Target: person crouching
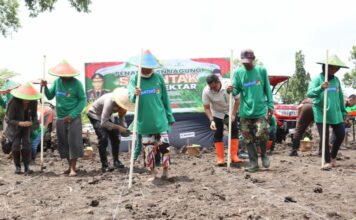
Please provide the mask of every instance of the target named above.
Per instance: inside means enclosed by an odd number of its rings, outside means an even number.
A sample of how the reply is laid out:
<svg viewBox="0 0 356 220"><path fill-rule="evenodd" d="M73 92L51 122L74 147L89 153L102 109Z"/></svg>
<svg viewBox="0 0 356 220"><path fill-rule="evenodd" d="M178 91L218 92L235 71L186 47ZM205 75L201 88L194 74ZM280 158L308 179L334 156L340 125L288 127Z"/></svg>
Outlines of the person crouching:
<svg viewBox="0 0 356 220"><path fill-rule="evenodd" d="M124 165L120 161L118 156L120 143L119 134L127 133L127 129L123 126L125 123L125 117L127 110L134 111L134 105L129 101L127 89L121 88L116 88L113 93L107 93L103 95L95 101L89 110L87 115L94 129L98 139L98 144L100 159L102 165L101 172L111 171L115 168L124 168ZM112 151L113 163L114 167L110 167L108 162L106 150L108 145L108 139L110 139ZM118 124L114 123L110 118L113 113L118 113L120 123Z"/></svg>
<svg viewBox="0 0 356 220"><path fill-rule="evenodd" d="M33 173L29 166L31 155L31 151L30 134L32 127L35 127L39 125L37 114L37 100L41 98L41 94L35 90L31 83L27 83L11 91L13 98L9 101L8 106L6 112L5 119L6 127L4 131L4 136L9 139L12 143L12 153L14 161L15 167L15 173L20 175L21 171L21 153L24 166L24 170L25 174Z"/></svg>

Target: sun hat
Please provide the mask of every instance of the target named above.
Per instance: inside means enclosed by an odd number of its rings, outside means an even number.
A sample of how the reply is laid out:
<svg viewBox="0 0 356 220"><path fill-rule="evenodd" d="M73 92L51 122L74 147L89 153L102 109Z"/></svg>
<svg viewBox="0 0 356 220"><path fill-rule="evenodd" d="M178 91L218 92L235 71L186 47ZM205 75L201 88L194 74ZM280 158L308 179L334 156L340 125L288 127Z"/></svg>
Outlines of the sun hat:
<svg viewBox="0 0 356 220"><path fill-rule="evenodd" d="M25 100L37 100L41 98L41 93L40 93L34 88L32 83L28 82L20 86L15 89L14 89L10 92L14 97Z"/></svg>
<svg viewBox="0 0 356 220"><path fill-rule="evenodd" d="M20 86L20 84L14 81L10 80L6 80L4 84L0 87L0 91L5 91L12 90Z"/></svg>
<svg viewBox="0 0 356 220"><path fill-rule="evenodd" d="M65 61L63 61L54 67L50 69L49 70L49 74L54 75L52 76L63 77L72 77L76 76L80 74L80 72L72 67L68 62L64 60Z"/></svg>
<svg viewBox="0 0 356 220"><path fill-rule="evenodd" d="M125 109L131 112L134 112L135 110L135 104L131 103L128 96L128 90L125 88L116 88L113 92L113 102L114 100L116 104Z"/></svg>

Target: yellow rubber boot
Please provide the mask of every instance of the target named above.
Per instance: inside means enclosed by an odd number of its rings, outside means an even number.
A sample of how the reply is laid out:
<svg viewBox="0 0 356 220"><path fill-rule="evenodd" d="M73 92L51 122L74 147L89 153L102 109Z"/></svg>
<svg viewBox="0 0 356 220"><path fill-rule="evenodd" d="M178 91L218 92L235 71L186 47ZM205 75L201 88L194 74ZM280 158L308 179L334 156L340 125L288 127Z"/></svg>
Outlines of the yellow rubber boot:
<svg viewBox="0 0 356 220"><path fill-rule="evenodd" d="M217 165L219 166L223 166L224 164L224 143L222 142L215 142L215 148L217 159Z"/></svg>
<svg viewBox="0 0 356 220"><path fill-rule="evenodd" d="M239 147L239 140L237 139L231 139L231 159L232 163L240 163L242 162L237 155Z"/></svg>

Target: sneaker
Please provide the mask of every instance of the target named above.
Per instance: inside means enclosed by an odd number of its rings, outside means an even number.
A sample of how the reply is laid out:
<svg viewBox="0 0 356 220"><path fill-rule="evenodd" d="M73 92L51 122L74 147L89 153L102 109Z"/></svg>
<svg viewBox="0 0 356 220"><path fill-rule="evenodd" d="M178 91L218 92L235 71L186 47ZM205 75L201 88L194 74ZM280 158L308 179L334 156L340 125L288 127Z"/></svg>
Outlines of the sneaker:
<svg viewBox="0 0 356 220"><path fill-rule="evenodd" d="M257 172L259 170L259 166L258 165L256 166L252 166L245 168L245 171L252 173Z"/></svg>
<svg viewBox="0 0 356 220"><path fill-rule="evenodd" d="M298 156L297 150L292 150L290 154L288 155L291 156Z"/></svg>
<svg viewBox="0 0 356 220"><path fill-rule="evenodd" d="M269 168L270 164L270 161L269 156L266 155L260 159L262 159L262 164L264 168Z"/></svg>

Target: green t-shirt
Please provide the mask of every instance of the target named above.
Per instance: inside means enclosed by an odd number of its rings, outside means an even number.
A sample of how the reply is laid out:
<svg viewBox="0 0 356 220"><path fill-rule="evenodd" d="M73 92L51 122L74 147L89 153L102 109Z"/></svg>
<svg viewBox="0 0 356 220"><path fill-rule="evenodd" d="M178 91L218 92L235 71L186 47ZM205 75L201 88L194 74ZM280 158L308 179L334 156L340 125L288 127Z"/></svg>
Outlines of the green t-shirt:
<svg viewBox="0 0 356 220"><path fill-rule="evenodd" d="M137 132L140 134L155 134L165 132L170 130L170 124L175 122L172 112L166 88L163 77L157 73L153 73L150 78L141 78L141 95L139 99L138 113L137 126ZM129 93L130 101L134 103L137 97L134 94L137 83L137 74L132 76L128 87Z"/></svg>
<svg viewBox="0 0 356 220"><path fill-rule="evenodd" d="M334 78L329 81L329 86L327 94L327 109L326 124L338 124L344 122L343 118L347 113L345 109L342 90L340 82L338 78L335 75ZM307 96L313 99L313 109L314 119L316 123L323 123L324 94L324 90L321 85L322 85L325 79L324 75L321 73L315 78L311 82L308 89Z"/></svg>
<svg viewBox="0 0 356 220"><path fill-rule="evenodd" d="M74 119L78 117L86 106L86 95L83 88L82 83L78 79L74 78L68 81L65 81L58 77L54 82L51 88L45 88L45 93L46 97L50 100L56 97L56 106L57 118L62 119L69 115Z"/></svg>
<svg viewBox="0 0 356 220"><path fill-rule="evenodd" d="M246 70L244 66L241 66L235 73L233 79L233 96L240 94L240 108L239 113L241 118L259 118L267 115L267 108L273 110L274 107L272 94L269 81L268 75L266 69L261 66L257 65L251 70Z"/></svg>
<svg viewBox="0 0 356 220"><path fill-rule="evenodd" d="M348 112L352 112L356 111L356 105L354 105L352 106L346 107L346 111Z"/></svg>

